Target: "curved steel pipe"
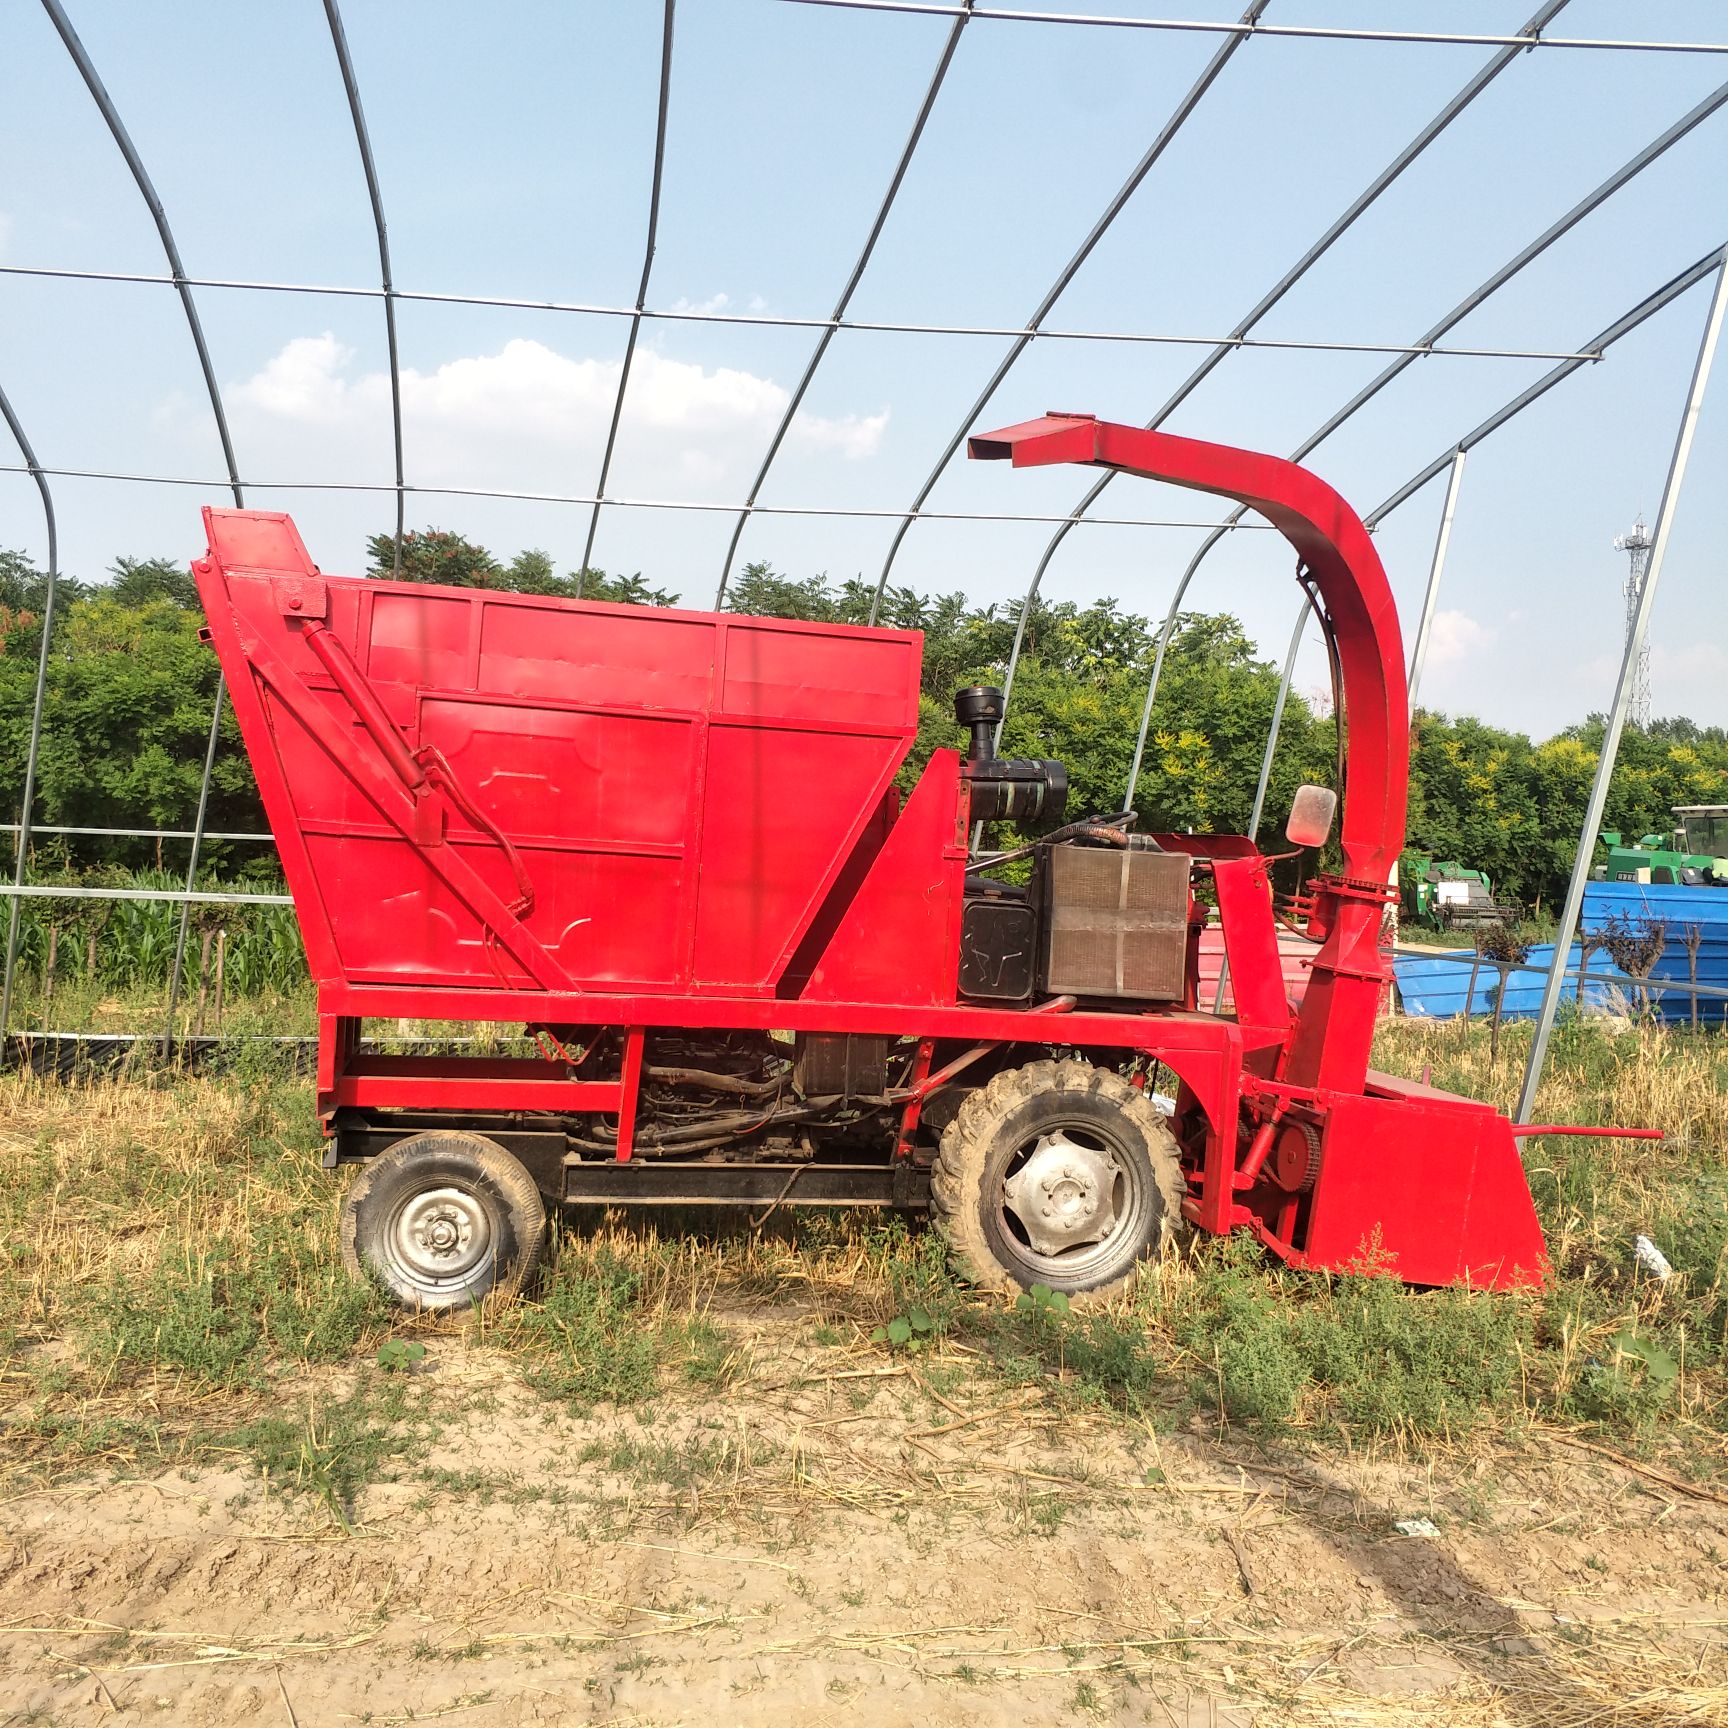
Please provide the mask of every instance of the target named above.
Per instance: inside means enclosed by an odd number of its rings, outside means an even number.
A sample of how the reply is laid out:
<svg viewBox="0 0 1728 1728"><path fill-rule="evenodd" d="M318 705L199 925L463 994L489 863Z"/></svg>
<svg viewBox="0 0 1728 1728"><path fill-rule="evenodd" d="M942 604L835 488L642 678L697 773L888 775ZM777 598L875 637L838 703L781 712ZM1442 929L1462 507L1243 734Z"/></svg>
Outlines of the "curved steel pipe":
<svg viewBox="0 0 1728 1728"><path fill-rule="evenodd" d="M756 506L756 500L818 369L860 283L911 164L969 18L972 0L965 0L953 24L864 245L803 374L793 392L734 525L725 556L714 605L716 611L722 606L741 535Z"/></svg>
<svg viewBox="0 0 1728 1728"><path fill-rule="evenodd" d="M1728 102L1728 83L1724 83L1628 160L1451 309L1416 342L1413 352L1398 356L1299 445L1289 459L1299 462L1402 374L1428 344L1442 337L1639 173ZM1561 362L1534 385L1427 466L1363 520L1370 528L1448 465L1457 451L1479 441L1542 393L1592 359ZM1175 612L1200 561L1241 521L1243 511L1233 511L1205 541L1184 574L1166 620L1135 747L1128 801L1140 767L1147 729ZM1599 334L1584 352L1599 359L1605 349L1709 270L1714 251ZM1106 476L1091 488L1074 513L1077 518L1102 491L1110 476ZM1040 579L1058 540L1054 539L1034 580Z"/></svg>
<svg viewBox="0 0 1728 1728"><path fill-rule="evenodd" d="M116 107L59 0L41 0L44 7L92 97L147 206L157 230L182 305L212 409L236 508L245 506L223 403L187 276L161 200ZM186 893L193 892L199 865L214 762L226 692L224 677L219 670L187 870ZM169 980L164 1050L170 1048L189 931L190 904L184 903Z"/></svg>
<svg viewBox="0 0 1728 1728"><path fill-rule="evenodd" d="M641 277L628 332L618 388L611 417L580 567L576 575L576 594L582 594L590 566L593 547L647 297L655 253L666 145L671 69L674 42L675 0L665 0L655 145L648 222Z"/></svg>
<svg viewBox="0 0 1728 1728"><path fill-rule="evenodd" d="M1558 365L1435 458L1362 520L1370 530L1433 478L1453 465L1460 452L1467 452L1586 363L1582 361ZM1234 526L1244 513L1239 509L1212 531L1192 559L1179 582L1164 621L1134 749L1124 807L1131 805L1166 653L1182 600L1202 560ZM1590 343L1590 350L1598 356L1717 268L1724 254L1724 248L1714 248L1603 330ZM1292 460L1298 460L1320 440L1308 439Z"/></svg>
<svg viewBox="0 0 1728 1728"><path fill-rule="evenodd" d="M1379 198L1520 55L1569 1L1547 0L1519 32L1523 47L1505 47L1488 61L1391 160L1259 300L1230 334L1216 345L1146 423L1148 430L1158 430L1224 359L1243 341ZM1058 527L1038 560L1028 591L1028 601L1036 595L1051 561L1072 528L1109 486L1115 475L1106 473L1089 488L1068 521ZM1018 632L1005 681L1005 694L1011 692L1020 642Z"/></svg>
<svg viewBox="0 0 1728 1728"><path fill-rule="evenodd" d="M1062 294L1247 37L1237 33L1221 44L1066 265L1059 273L1030 318L1024 331L1015 338L901 519L893 537L873 597L868 621L875 625L891 571L901 544L959 447ZM1244 24L1256 23L1270 0L1253 0L1241 17Z"/></svg>
<svg viewBox="0 0 1728 1728"><path fill-rule="evenodd" d="M0 388L0 414L13 435L37 487L44 512L48 558L46 595L41 623L42 632L36 672L22 803L17 830L13 887L23 888L31 831L31 820L43 722L46 683L58 579L57 524L50 487L20 422L4 390ZM20 901L14 896L10 906L2 983L0 987L0 1038L9 1030L19 936Z"/></svg>
<svg viewBox="0 0 1728 1728"><path fill-rule="evenodd" d="M396 503L396 516L392 574L400 576L405 515L404 458L401 387L394 291L386 223L376 165L337 0L324 0L324 7L355 132L366 183L379 254L390 376Z"/></svg>
<svg viewBox="0 0 1728 1728"><path fill-rule="evenodd" d="M139 190L155 224L185 316L212 409L236 506L245 507L225 411L189 282L161 200L131 138L109 94L59 0L41 0L44 7L92 97Z"/></svg>

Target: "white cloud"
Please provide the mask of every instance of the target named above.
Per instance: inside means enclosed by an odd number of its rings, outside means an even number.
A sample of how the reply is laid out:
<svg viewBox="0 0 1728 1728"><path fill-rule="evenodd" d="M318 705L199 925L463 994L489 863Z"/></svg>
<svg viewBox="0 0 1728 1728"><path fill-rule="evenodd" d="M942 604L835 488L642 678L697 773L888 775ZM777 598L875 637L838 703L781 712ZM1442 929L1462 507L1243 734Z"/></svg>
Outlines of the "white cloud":
<svg viewBox="0 0 1728 1728"><path fill-rule="evenodd" d="M428 372L405 368L401 378L405 440L412 478L424 484L496 485L575 494L592 483L617 393L621 360L569 357L533 340L515 338L495 353L457 357ZM708 368L637 348L609 491L670 496L681 490L722 497L736 491L786 409L790 393L774 380L732 367ZM263 451L277 478L326 473L333 462L375 470L388 449L389 383L386 372L354 372L354 352L328 332L294 338L229 394L235 412L246 424L249 449ZM830 418L801 413L794 420L791 442L856 461L877 451L888 421L884 411ZM248 466L261 473L265 462L254 456Z"/></svg>
<svg viewBox="0 0 1728 1728"><path fill-rule="evenodd" d="M237 402L277 417L328 423L340 419L349 401L349 383L340 375L352 357L354 351L338 343L334 336L326 332L323 336L294 338L252 378L233 392Z"/></svg>
<svg viewBox="0 0 1728 1728"><path fill-rule="evenodd" d="M837 419L829 419L801 412L794 417L792 434L814 448L837 451L848 460L856 460L873 455L879 446L889 419L888 410L869 416L847 416Z"/></svg>
<svg viewBox="0 0 1728 1728"><path fill-rule="evenodd" d="M0 211L0 258L6 257L14 225L12 217L4 211Z"/></svg>
<svg viewBox="0 0 1728 1728"><path fill-rule="evenodd" d="M723 311L730 303L730 296L724 292L719 292L702 301L694 302L682 295L671 304L670 311L682 313L713 314Z"/></svg>
<svg viewBox="0 0 1728 1728"><path fill-rule="evenodd" d="M1427 651L1426 665L1429 670L1460 664L1494 643L1497 632L1461 611L1440 609L1434 616Z"/></svg>

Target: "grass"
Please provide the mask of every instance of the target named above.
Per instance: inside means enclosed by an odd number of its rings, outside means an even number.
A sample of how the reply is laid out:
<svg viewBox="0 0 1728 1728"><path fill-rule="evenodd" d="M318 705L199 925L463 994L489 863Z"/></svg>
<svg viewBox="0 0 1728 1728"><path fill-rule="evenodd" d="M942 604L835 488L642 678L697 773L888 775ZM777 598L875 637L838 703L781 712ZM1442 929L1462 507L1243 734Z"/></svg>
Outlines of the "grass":
<svg viewBox="0 0 1728 1728"><path fill-rule="evenodd" d="M725 1334L699 1310L697 1288L678 1279L677 1255L630 1254L628 1242L603 1238L586 1244L566 1233L536 1300L510 1308L497 1323L493 1338L521 1354L530 1386L583 1412L602 1402L623 1405L639 1403L659 1389L669 1368L688 1385L717 1389L725 1386L735 1358Z"/></svg>
<svg viewBox="0 0 1728 1728"><path fill-rule="evenodd" d="M1093 1313L978 1299L953 1283L936 1234L891 1219L782 1211L763 1231L703 1214L566 1223L536 1299L482 1317L463 1347L492 1353L534 1396L573 1413L675 1400L692 1409L785 1373L785 1348L894 1369L941 1405L1020 1396L1161 1431L1183 1422L1317 1446L1444 1446L1483 1428L1561 1422L1623 1448L1672 1448L1678 1469L1710 1469L1728 1424L1728 1159L1720 1115L1728 1052L1718 1037L1644 1026L1615 1037L1578 1021L1559 1028L1541 1112L1548 1120L1661 1124L1671 1137L1659 1144L1570 1139L1525 1142L1527 1164L1558 1274L1550 1290L1521 1296L1409 1291L1383 1278L1292 1274L1243 1241L1198 1240L1151 1271L1130 1301ZM345 1519L360 1489L425 1444L427 1384L380 1367L380 1345L399 1332L438 1348L460 1323L403 1320L340 1272L334 1239L339 1183L322 1170L308 1086L255 1052L228 1072L57 1084L9 1076L0 1094L0 1472L40 1481L95 1467L143 1469L239 1451L275 1486L311 1497ZM1483 1029L1404 1021L1383 1028L1380 1064L1506 1104L1516 1089L1526 1028L1506 1028L1496 1064ZM712 1437L676 1435L605 1464L673 1491L738 1467ZM916 1350L870 1341L873 1330L914 1311L929 1322ZM1636 1268L1631 1241L1641 1231L1660 1244L1676 1275L1660 1284ZM777 1340L758 1361L764 1323ZM875 1386L858 1368L858 1399Z"/></svg>
<svg viewBox="0 0 1728 1728"><path fill-rule="evenodd" d="M342 1526L351 1530L355 1501L365 1486L392 1466L418 1452L428 1437L424 1399L416 1399L402 1381L380 1381L364 1374L347 1394L322 1398L309 1392L300 1408L257 1415L226 1435L226 1445L249 1456L268 1485L293 1493L307 1494L323 1503Z"/></svg>

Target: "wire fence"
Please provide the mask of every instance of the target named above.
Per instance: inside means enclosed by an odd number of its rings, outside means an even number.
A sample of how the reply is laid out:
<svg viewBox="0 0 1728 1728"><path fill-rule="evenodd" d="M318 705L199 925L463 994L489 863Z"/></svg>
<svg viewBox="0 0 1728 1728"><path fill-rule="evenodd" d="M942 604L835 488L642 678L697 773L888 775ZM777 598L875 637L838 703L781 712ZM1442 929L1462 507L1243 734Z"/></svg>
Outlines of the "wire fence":
<svg viewBox="0 0 1728 1728"><path fill-rule="evenodd" d="M1162 426L1229 356L1257 350L1383 355L1389 363L1295 448L1300 462L1421 359L1548 361L1552 368L1481 423L1456 437L1365 518L1371 529L1450 469L1444 524L1450 526L1464 454L1582 369L1605 362L1613 345L1703 281L1716 278L1713 318L1719 327L1728 248L1713 249L1580 346L1495 348L1448 341L1461 322L1728 103L1726 82L1675 120L1407 344L1258 336L1255 329L1491 85L1533 55L1566 51L1701 56L1728 55L1728 42L1570 36L1552 29L1569 0L1546 0L1514 34L1268 23L1267 0L1253 0L1235 22L890 0L771 0L775 3L948 21L921 103L832 311L822 318L648 305L675 82L676 0L663 0L649 215L638 292L630 306L402 288L394 284L383 190L338 0L323 0L333 55L352 125L379 257L379 286L189 276L145 162L61 0L41 2L130 173L158 233L166 274L5 264L0 275L171 288L180 303L223 454L224 480L40 462L2 388L0 409L23 458L0 471L29 473L42 499L49 549L43 644L18 822L0 825L14 840L0 1037L10 1029L22 904L38 899L155 901L181 909L167 982L166 1036L173 1037L194 907L287 906L287 896L200 888L202 852L208 842L269 843L267 834L208 832L206 821L224 701L219 684L191 829L136 829L37 825L33 819L53 609L59 573L52 479L226 489L241 508L247 491L385 494L395 497L394 567L400 569L407 497L418 495L559 504L589 511L581 576L587 573L602 509L733 515L714 602L723 605L743 534L755 516L891 521L896 526L876 585L873 621L905 540L919 522L1043 524L1055 530L1032 570L1004 680L1010 701L1031 608L1055 554L1076 526L1208 531L1175 588L1158 637L1127 786L1131 806L1172 634L1191 583L1210 552L1230 534L1266 529L1237 510L1221 521L1091 514L1111 478L1106 474L1066 513L931 510L928 501L1015 366L1035 342L1200 347L1205 355L1146 424ZM848 316L969 29L1008 24L1212 36L1218 45L1021 325L865 321ZM1241 52L1259 40L1350 41L1492 51L1487 59L1379 171L1226 333L1217 334L1062 327L1050 321L1065 292ZM396 307L406 301L628 320L627 343L595 486L590 494L414 484L405 469ZM339 297L379 301L385 322L392 418L393 483L243 479L196 301L205 291ZM893 510L759 501L792 423L837 333L1005 341L1007 345L905 509ZM640 329L655 321L809 330L818 335L744 498L728 502L609 496L608 483ZM176 889L31 884L25 880L33 836L141 838L189 845L183 884ZM1710 365L1706 336L1655 537L1662 543ZM1308 602L1303 598L1263 756L1256 814L1263 800ZM1443 529L1424 594L1423 619L1433 617L1446 549ZM1581 884L1593 835L1580 843L1573 886ZM1558 983L1545 993L1544 1024L1551 1024ZM1410 672L1419 678L1424 628ZM1541 1071L1537 1051L1527 1092Z"/></svg>

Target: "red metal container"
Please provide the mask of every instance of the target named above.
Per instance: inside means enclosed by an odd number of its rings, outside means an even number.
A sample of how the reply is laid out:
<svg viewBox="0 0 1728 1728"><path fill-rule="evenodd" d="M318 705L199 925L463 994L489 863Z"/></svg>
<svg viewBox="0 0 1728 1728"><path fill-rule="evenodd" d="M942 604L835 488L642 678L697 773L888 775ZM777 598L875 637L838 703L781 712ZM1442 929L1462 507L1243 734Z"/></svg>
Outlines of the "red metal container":
<svg viewBox="0 0 1728 1728"><path fill-rule="evenodd" d="M270 746L253 756L300 915L316 982L771 995L836 877L869 826L884 821L891 783L916 732L921 638L912 634L320 576L286 516L209 511L210 564L227 574L225 601L259 679L256 708Z"/></svg>

